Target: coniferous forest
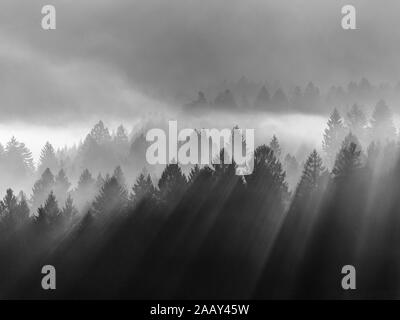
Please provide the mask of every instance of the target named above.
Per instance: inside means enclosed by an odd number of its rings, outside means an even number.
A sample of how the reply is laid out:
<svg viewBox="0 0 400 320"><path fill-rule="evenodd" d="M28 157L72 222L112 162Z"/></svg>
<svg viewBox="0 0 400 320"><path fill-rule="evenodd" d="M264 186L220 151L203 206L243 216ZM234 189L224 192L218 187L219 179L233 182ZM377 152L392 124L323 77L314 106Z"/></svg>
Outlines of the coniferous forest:
<svg viewBox="0 0 400 320"><path fill-rule="evenodd" d="M148 143L143 132L128 133L122 125L112 134L102 121L98 122L78 146L55 150L50 142L45 143L36 168L27 145L13 138L1 149L0 162L5 179L25 179L34 177L30 192L7 189L0 204L0 298L65 298L82 299L105 298L142 299L147 298L222 299L341 298L397 298L400 285L400 257L398 246L400 239L399 195L400 181L399 144L391 108L381 99L372 109L371 115L367 116L364 108L354 103L344 115L334 108L328 117L319 150L312 150L301 160L286 151L275 134L255 148L254 155L254 171L248 176L235 175L235 163L187 166L172 164L165 166L151 166L146 163L145 152ZM53 265L57 271L57 291L44 291L40 285L42 265ZM357 271L357 290L344 291L340 283L342 277L341 270L344 265L353 265Z"/></svg>

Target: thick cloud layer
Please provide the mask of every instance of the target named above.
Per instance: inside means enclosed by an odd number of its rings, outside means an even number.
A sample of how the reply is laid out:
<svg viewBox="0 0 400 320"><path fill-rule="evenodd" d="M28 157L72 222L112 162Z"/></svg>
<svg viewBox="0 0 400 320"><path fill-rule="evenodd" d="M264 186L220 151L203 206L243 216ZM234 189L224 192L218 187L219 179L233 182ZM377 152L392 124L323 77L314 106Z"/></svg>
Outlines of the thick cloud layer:
<svg viewBox="0 0 400 320"><path fill-rule="evenodd" d="M342 83L365 76L374 81L397 81L399 72L400 32L398 18L400 4L397 0L377 1L352 1L357 10L357 30L346 31L341 28L341 8L347 1L289 0L274 1L270 0L152 0L130 1L117 0L51 1L57 10L57 31L45 31L41 29L41 8L46 2L35 0L3 0L0 12L0 105L3 121L61 122L101 117L105 115L123 118L135 116L145 111L162 109L164 105L161 101L171 103L196 92L200 88L226 80L236 80L243 75L256 81L279 81L284 84L303 84L310 80L322 86Z"/></svg>

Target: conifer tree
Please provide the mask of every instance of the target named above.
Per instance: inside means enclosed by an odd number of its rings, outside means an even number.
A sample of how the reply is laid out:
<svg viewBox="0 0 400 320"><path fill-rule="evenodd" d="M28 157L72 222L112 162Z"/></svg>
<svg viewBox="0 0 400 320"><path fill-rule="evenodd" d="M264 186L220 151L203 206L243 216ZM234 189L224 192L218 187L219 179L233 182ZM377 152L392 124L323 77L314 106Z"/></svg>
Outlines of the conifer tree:
<svg viewBox="0 0 400 320"><path fill-rule="evenodd" d="M111 136L109 132L108 128L105 127L103 122L101 121L99 121L93 128L91 131L90 135L94 140L96 143L100 145L111 141Z"/></svg>
<svg viewBox="0 0 400 320"><path fill-rule="evenodd" d="M65 204L61 212L63 219L70 220L75 217L78 213L78 211L74 205L73 200L74 199L70 196L72 195L68 195L67 200L66 198Z"/></svg>
<svg viewBox="0 0 400 320"><path fill-rule="evenodd" d="M95 199L93 205L94 213L100 216L111 213L121 213L126 207L127 199L128 197L126 189L120 185L116 177L112 176L110 179L110 177L106 178L104 183L100 190L99 195Z"/></svg>
<svg viewBox="0 0 400 320"><path fill-rule="evenodd" d="M133 187L132 188L132 192L130 195L130 200L131 206L134 206L141 202L141 201L146 200L154 201L156 197L156 190L152 182L151 178L149 174L146 176L145 174L141 173L137 179Z"/></svg>
<svg viewBox="0 0 400 320"><path fill-rule="evenodd" d="M266 89L265 85L263 85L258 93L255 101L254 104L256 108L265 109L266 109L268 105L270 102L270 96L267 89Z"/></svg>
<svg viewBox="0 0 400 320"><path fill-rule="evenodd" d="M396 130L393 124L393 117L392 112L384 100L380 100L375 107L372 116L371 121L371 131L372 135L371 140L374 141L380 141L385 142L388 140L394 140L396 137Z"/></svg>
<svg viewBox="0 0 400 320"><path fill-rule="evenodd" d="M55 151L52 145L48 142L46 142L45 146L42 148L39 161L38 172L40 174L42 174L46 168L48 168L55 173L58 168L58 162L56 156Z"/></svg>
<svg viewBox="0 0 400 320"><path fill-rule="evenodd" d="M186 178L182 172L180 167L176 164L168 164L164 170L158 183L160 198L163 201L168 204L176 203L177 199L178 201L186 188L187 182Z"/></svg>
<svg viewBox="0 0 400 320"><path fill-rule="evenodd" d="M90 205L94 199L95 195L100 188L96 188L96 182L93 178L92 175L88 169L85 169L81 174L78 181L77 187L73 192L76 205L80 212L85 212L89 209Z"/></svg>
<svg viewBox="0 0 400 320"><path fill-rule="evenodd" d="M270 149L274 152L275 157L278 159L280 159L281 153L282 152L281 149L279 142L276 136L274 134L273 137L269 145Z"/></svg>
<svg viewBox="0 0 400 320"><path fill-rule="evenodd" d="M52 191L51 191L46 200L44 204L39 207L37 211L37 215L35 217L35 223L39 225L46 226L52 226L58 224L60 221L60 211L58 205L58 203Z"/></svg>
<svg viewBox="0 0 400 320"><path fill-rule="evenodd" d="M122 147L127 147L128 143L128 136L126 132L126 130L123 125L120 125L117 129L114 140L116 144Z"/></svg>
<svg viewBox="0 0 400 320"><path fill-rule="evenodd" d="M53 187L54 194L60 203L64 203L67 197L67 193L71 185L63 169L60 169L60 170L55 178L54 189Z"/></svg>
<svg viewBox="0 0 400 320"><path fill-rule="evenodd" d="M4 164L7 169L7 173L9 174L16 180L29 176L33 173L34 169L33 159L30 150L26 147L24 143L18 142L13 136L6 146L4 156Z"/></svg>
<svg viewBox="0 0 400 320"><path fill-rule="evenodd" d="M296 190L295 198L304 198L304 196L308 196L312 191L321 188L321 184L323 181L323 176L326 175L326 171L323 165L322 160L315 149L314 149L312 153L308 157L304 166L303 172Z"/></svg>
<svg viewBox="0 0 400 320"><path fill-rule="evenodd" d="M345 134L345 129L340 115L336 108L335 108L330 117L327 124L328 127L325 129L323 138L322 147L325 153L326 157L326 162L330 168L335 161L336 155L340 148Z"/></svg>
<svg viewBox="0 0 400 320"><path fill-rule="evenodd" d="M35 212L38 207L43 203L50 192L54 187L54 177L51 171L47 168L43 173L38 181L35 182L31 199L32 207Z"/></svg>
<svg viewBox="0 0 400 320"><path fill-rule="evenodd" d="M357 145L353 141L348 144L344 142L335 162L335 165L332 171L335 179L338 179L347 177L354 173L361 165L360 154L361 156L361 151Z"/></svg>
<svg viewBox="0 0 400 320"><path fill-rule="evenodd" d="M113 175L117 180L121 187L127 188L126 187L126 180L122 170L120 166L117 166L114 171L113 174Z"/></svg>
<svg viewBox="0 0 400 320"><path fill-rule="evenodd" d="M30 210L28 204L26 196L21 190L18 196L18 201L16 213L17 219L19 223L23 223L23 222L28 220L30 214Z"/></svg>

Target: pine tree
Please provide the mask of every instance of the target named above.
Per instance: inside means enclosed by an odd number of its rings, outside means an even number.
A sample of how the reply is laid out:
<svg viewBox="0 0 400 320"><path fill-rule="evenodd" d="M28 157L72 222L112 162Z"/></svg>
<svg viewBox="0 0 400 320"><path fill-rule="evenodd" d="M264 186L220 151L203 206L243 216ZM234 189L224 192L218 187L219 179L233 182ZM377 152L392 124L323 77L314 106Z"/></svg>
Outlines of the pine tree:
<svg viewBox="0 0 400 320"><path fill-rule="evenodd" d="M284 111L288 108L289 104L288 98L287 97L283 90L280 88L278 89L277 89L272 97L271 102L275 110L276 109L278 111Z"/></svg>
<svg viewBox="0 0 400 320"><path fill-rule="evenodd" d="M38 208L37 213L35 217L35 223L39 225L46 226L55 225L59 223L60 221L60 211L58 205L58 203L52 191L51 191L46 200L43 207L43 205L42 205Z"/></svg>
<svg viewBox="0 0 400 320"><path fill-rule="evenodd" d="M33 189L32 198L31 196L32 209L35 211L45 200L47 196L54 187L54 177L51 171L47 168L43 173L41 177L38 181L35 182Z"/></svg>
<svg viewBox="0 0 400 320"><path fill-rule="evenodd" d="M348 121L348 125L351 131L357 136L364 140L365 132L365 128L367 124L367 120L365 115L361 108L356 104L353 104L352 108L351 109L347 114Z"/></svg>
<svg viewBox="0 0 400 320"><path fill-rule="evenodd" d="M314 149L312 153L308 157L304 166L303 172L296 190L295 199L304 198L304 196L308 196L312 191L317 190L321 188L321 184L323 181L323 176L326 175L326 171L323 165L322 160L315 149Z"/></svg>
<svg viewBox="0 0 400 320"><path fill-rule="evenodd" d="M232 93L229 89L228 89L223 92L218 94L218 95L215 100L215 105L226 108L236 108L237 106L237 104Z"/></svg>
<svg viewBox="0 0 400 320"><path fill-rule="evenodd" d="M7 173L12 176L14 180L23 178L24 179L32 174L34 170L34 167L32 155L29 149L25 145L24 143L20 143L13 136L10 141L6 145L4 157L5 162L4 164L7 169Z"/></svg>
<svg viewBox="0 0 400 320"><path fill-rule="evenodd" d="M384 100L380 100L375 107L374 111L372 115L371 124L371 131L372 135L371 140L374 141L380 141L384 142L387 140L394 140L396 137L396 130L393 124L393 116L391 111L387 105Z"/></svg>
<svg viewBox="0 0 400 320"><path fill-rule="evenodd" d="M128 197L126 189L120 185L116 177L112 176L111 178L106 178L104 183L100 190L99 195L95 199L93 205L94 213L100 216L103 216L110 213L121 213L125 209Z"/></svg>
<svg viewBox="0 0 400 320"><path fill-rule="evenodd" d="M113 174L113 175L117 180L121 187L126 188L126 180L122 170L120 166L117 166L114 171Z"/></svg>
<svg viewBox="0 0 400 320"><path fill-rule="evenodd" d="M28 219L30 214L30 210L28 204L26 196L23 192L21 190L18 196L18 201L16 213L16 217L19 223L22 223L29 220Z"/></svg>
<svg viewBox="0 0 400 320"><path fill-rule="evenodd" d="M70 220L75 217L78 213L78 211L74 205L73 200L74 199L70 196L72 195L68 195L67 200L66 198L65 204L61 212L63 219Z"/></svg>
<svg viewBox="0 0 400 320"><path fill-rule="evenodd" d="M257 95L254 105L256 108L265 109L266 109L268 105L270 102L270 96L267 89L266 89L265 85L263 85Z"/></svg>
<svg viewBox="0 0 400 320"><path fill-rule="evenodd" d="M93 178L89 170L85 169L80 175L77 187L74 192L74 199L76 203L78 209L82 212L86 212L93 200L98 189L100 189L100 185L97 189L96 182Z"/></svg>
<svg viewBox="0 0 400 320"><path fill-rule="evenodd" d="M360 168L361 164L360 158L361 152L356 144L351 141L349 145L344 142L335 162L335 165L332 171L335 179L338 179L350 176L352 174L359 168Z"/></svg>
<svg viewBox="0 0 400 320"><path fill-rule="evenodd" d="M60 203L64 203L66 199L67 195L67 193L71 185L63 169L60 169L60 170L55 178L54 188L53 190L56 197Z"/></svg>
<svg viewBox="0 0 400 320"><path fill-rule="evenodd" d="M279 142L276 136L274 134L273 137L269 145L270 149L274 152L275 157L278 159L280 159L281 153L282 152L281 149Z"/></svg>
<svg viewBox="0 0 400 320"><path fill-rule="evenodd" d="M94 140L97 144L102 145L100 144L106 143L111 141L111 136L108 129L105 127L103 122L101 121L99 121L93 128L91 131L90 135Z"/></svg>
<svg viewBox="0 0 400 320"><path fill-rule="evenodd" d="M336 159L336 154L340 148L343 139L345 134L345 129L340 115L336 108L335 108L330 117L327 124L327 127L324 132L324 138L322 144L322 148L326 155L326 162L330 168Z"/></svg>
<svg viewBox="0 0 400 320"><path fill-rule="evenodd" d="M99 191L103 186L105 182L105 179L102 177L101 173L99 173L96 179L95 186Z"/></svg>
<svg viewBox="0 0 400 320"><path fill-rule="evenodd" d="M7 226L5 227L9 229L13 227L14 227L16 221L16 217L15 217L17 209L18 204L17 199L14 194L12 189L8 188L10 189L7 189L6 194L2 201L1 200L0 204L2 215L2 222Z"/></svg>
<svg viewBox="0 0 400 320"><path fill-rule="evenodd" d="M137 179L133 187L132 188L132 192L130 196L130 200L131 206L134 206L141 202L141 201L146 200L154 201L156 197L156 190L152 182L150 175L146 175L142 173L141 173Z"/></svg>
<svg viewBox="0 0 400 320"><path fill-rule="evenodd" d="M187 182L186 178L182 172L180 167L176 164L168 164L164 170L158 183L160 199L169 205L170 205L178 201L186 188Z"/></svg>
<svg viewBox="0 0 400 320"><path fill-rule="evenodd" d="M48 142L47 141L41 152L38 169L39 174L42 174L46 168L50 168L49 169L54 172L58 169L58 163L54 149L52 145Z"/></svg>
<svg viewBox="0 0 400 320"><path fill-rule="evenodd" d="M194 182L200 173L201 172L200 167L197 163L190 171L189 174L188 181L191 185Z"/></svg>
<svg viewBox="0 0 400 320"><path fill-rule="evenodd" d="M120 125L117 129L116 134L114 140L116 144L120 146L125 147L128 145L128 136L126 132L126 130L123 125Z"/></svg>

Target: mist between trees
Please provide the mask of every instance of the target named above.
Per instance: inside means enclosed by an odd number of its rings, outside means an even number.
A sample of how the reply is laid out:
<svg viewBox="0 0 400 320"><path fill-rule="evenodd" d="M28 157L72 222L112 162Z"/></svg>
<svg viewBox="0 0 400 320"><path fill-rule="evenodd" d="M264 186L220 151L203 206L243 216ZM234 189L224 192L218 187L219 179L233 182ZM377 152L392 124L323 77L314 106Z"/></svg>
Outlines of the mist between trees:
<svg viewBox="0 0 400 320"><path fill-rule="evenodd" d="M49 142L45 144L36 171L28 147L13 138L1 151L2 181L23 180L35 177L31 194L18 193L8 189L0 205L0 298L306 298L398 297L400 257L398 251L400 221L399 210L400 167L398 138L390 107L380 99L369 118L362 107L355 103L343 116L335 108L328 119L322 142L322 152L312 151L301 160L284 151L277 136L256 147L254 154L254 171L248 176L235 175L236 163L222 163L211 166L151 166L146 163L145 154L148 144L142 131L129 135L121 125L112 136L102 122L97 123L80 146L56 151ZM340 267L348 264L356 266L358 286L356 292L344 292L340 285ZM42 291L39 283L41 267L46 264L54 265L57 270L57 291Z"/></svg>

